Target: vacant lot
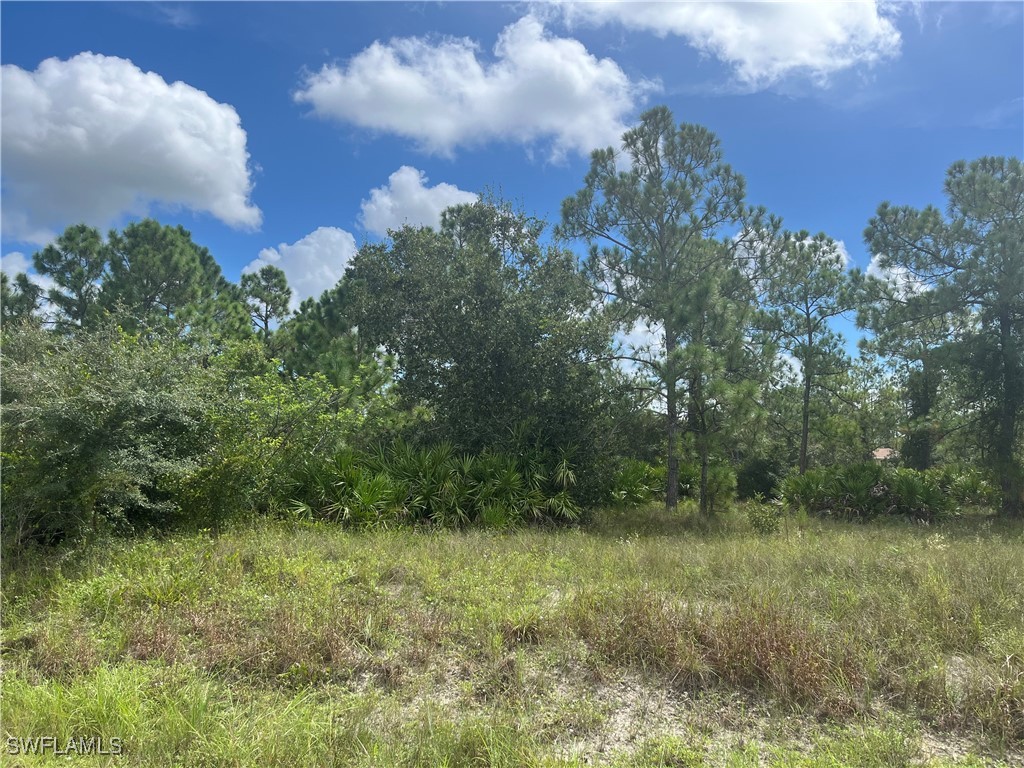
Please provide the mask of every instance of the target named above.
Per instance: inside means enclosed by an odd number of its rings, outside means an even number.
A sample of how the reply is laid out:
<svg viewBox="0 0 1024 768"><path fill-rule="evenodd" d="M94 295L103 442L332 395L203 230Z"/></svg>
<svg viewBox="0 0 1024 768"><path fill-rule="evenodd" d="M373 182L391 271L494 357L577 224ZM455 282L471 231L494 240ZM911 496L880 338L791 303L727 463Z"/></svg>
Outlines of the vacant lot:
<svg viewBox="0 0 1024 768"><path fill-rule="evenodd" d="M651 510L607 513L583 528L494 532L353 532L325 526L260 525L224 533L98 544L83 552L4 563L3 735L122 738L125 755L95 761L139 766L474 765L866 766L1015 764L1024 759L1024 526L972 518L927 527L907 524L856 526L790 519L778 534L755 535L738 509L709 525Z"/></svg>

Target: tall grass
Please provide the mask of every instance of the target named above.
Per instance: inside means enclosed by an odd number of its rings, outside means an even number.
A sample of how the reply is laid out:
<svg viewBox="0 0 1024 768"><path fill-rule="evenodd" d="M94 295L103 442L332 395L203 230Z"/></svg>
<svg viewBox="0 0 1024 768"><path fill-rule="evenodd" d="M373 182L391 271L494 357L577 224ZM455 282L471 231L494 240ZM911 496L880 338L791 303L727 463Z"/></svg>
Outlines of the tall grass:
<svg viewBox="0 0 1024 768"><path fill-rule="evenodd" d="M954 756L945 764L980 765L979 753L1011 765L1024 747L1024 533L1019 524L968 519L926 526L895 521L865 525L785 518L778 534L754 534L741 511L692 522L652 508L604 514L586 529L351 531L326 523L279 524L222 533L114 543L110 549L5 564L2 727L11 735L101 736L125 738L127 765L717 765L907 765L929 759L931 744Z"/></svg>

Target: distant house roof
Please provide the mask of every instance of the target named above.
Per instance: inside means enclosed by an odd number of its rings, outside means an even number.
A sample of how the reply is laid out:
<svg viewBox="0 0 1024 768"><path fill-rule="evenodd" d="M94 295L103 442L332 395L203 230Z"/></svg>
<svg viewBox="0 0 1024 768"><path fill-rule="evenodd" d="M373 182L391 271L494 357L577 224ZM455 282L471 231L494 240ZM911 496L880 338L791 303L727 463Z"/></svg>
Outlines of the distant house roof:
<svg viewBox="0 0 1024 768"><path fill-rule="evenodd" d="M876 461L880 462L898 458L899 454L896 450L886 447L881 447L876 449L872 453L872 458Z"/></svg>

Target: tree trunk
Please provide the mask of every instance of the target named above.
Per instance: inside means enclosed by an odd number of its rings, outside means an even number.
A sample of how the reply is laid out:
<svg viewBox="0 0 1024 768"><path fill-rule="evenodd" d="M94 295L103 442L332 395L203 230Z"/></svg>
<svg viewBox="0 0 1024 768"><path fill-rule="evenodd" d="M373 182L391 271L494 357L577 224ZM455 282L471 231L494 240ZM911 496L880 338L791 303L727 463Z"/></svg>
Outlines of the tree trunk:
<svg viewBox="0 0 1024 768"><path fill-rule="evenodd" d="M932 466L935 438L932 427L927 423L936 400L938 387L938 377L929 363L926 355L921 355L922 370L912 370L908 377L907 389L910 400L911 429L903 445L903 459L907 466L917 470L926 470Z"/></svg>
<svg viewBox="0 0 1024 768"><path fill-rule="evenodd" d="M702 433L699 437L698 442L700 461L700 514L706 517L710 516L712 510L710 502L708 483L709 455L706 436Z"/></svg>
<svg viewBox="0 0 1024 768"><path fill-rule="evenodd" d="M808 469L808 455L810 404L812 385L812 372L808 370L810 362L810 354L808 354L803 373L804 383L802 401L801 439L800 443L798 467L799 474L803 475Z"/></svg>
<svg viewBox="0 0 1024 768"><path fill-rule="evenodd" d="M665 502L667 511L673 511L678 507L679 489L678 427L677 422L677 401L675 367L673 357L676 347L675 338L667 322L665 328L666 365L665 369L667 424L667 473Z"/></svg>
<svg viewBox="0 0 1024 768"><path fill-rule="evenodd" d="M695 372L689 379L689 400L687 418L688 429L694 434L699 463L699 511L702 516L710 516L711 510L708 476L709 464L709 451L707 429L703 416L703 410L704 406L701 375Z"/></svg>
<svg viewBox="0 0 1024 768"><path fill-rule="evenodd" d="M1000 348L1003 384L1003 393L994 445L995 461L1002 493L1001 514L1010 517L1021 517L1024 506L1024 480L1021 469L1014 460L1014 440L1016 433L1018 410L1022 395L1020 378L1021 370L1015 359L1015 351L1009 312L1005 307L1000 314Z"/></svg>

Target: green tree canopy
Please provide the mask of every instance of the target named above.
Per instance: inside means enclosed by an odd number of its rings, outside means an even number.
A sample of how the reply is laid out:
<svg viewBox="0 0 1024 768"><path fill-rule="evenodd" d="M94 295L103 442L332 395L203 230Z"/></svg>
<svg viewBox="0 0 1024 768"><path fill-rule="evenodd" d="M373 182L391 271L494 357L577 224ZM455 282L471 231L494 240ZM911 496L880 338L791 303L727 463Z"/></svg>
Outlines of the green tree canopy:
<svg viewBox="0 0 1024 768"><path fill-rule="evenodd" d="M768 328L782 350L790 355L799 365L798 376L802 386L798 464L800 474L808 469L808 446L813 397L822 387L845 371L850 362L842 347L842 337L830 328L829 321L854 307L850 280L837 244L823 233L812 237L806 232L784 234L768 279L765 298L769 317Z"/></svg>
<svg viewBox="0 0 1024 768"><path fill-rule="evenodd" d="M883 203L865 230L865 239L883 272L905 289L887 292L888 318L900 321L901 333L911 338L926 338L926 324L939 319L949 335L953 364L962 368L975 391L985 433L989 434L992 462L1001 482L1004 513L1019 516L1024 510L1024 480L1019 451L1021 415L1024 402L1024 174L1019 158L984 157L969 163L961 161L949 167L944 185L948 203L945 215L933 205L920 209Z"/></svg>
<svg viewBox="0 0 1024 768"><path fill-rule="evenodd" d="M356 294L356 320L361 337L397 355L399 393L407 404L425 404L433 411L437 437L450 439L465 450L478 451L490 447L507 447L512 434L536 443L550 453L573 450L576 465L593 467L593 452L598 444L599 371L587 362L602 354L607 343L607 331L591 311L592 293L571 252L540 245L544 222L522 215L504 203L482 202L447 209L439 229L405 227L391 232L389 242L364 246L353 260L346 277Z"/></svg>
<svg viewBox="0 0 1024 768"><path fill-rule="evenodd" d="M739 257L746 236L729 238L738 229L746 233L763 228L761 212L749 210L744 204L745 180L724 162L719 139L701 125L677 124L668 108L660 107L644 112L639 125L623 134L621 154L612 148L595 150L583 189L563 202L561 233L584 239L591 245L587 271L609 314L625 329L641 323L659 335L658 342L629 357L649 374L663 401L666 415L667 507L674 508L678 501L680 394L685 396L686 429L695 436L701 463L701 507L708 510L707 478L709 435L719 427L730 398L730 382L750 347L744 343L753 293Z"/></svg>
<svg viewBox="0 0 1024 768"><path fill-rule="evenodd" d="M270 338L271 326L272 321L282 322L290 313L289 306L292 294L284 271L273 265L268 264L261 267L259 271L242 275L240 284L245 296L254 327L266 341Z"/></svg>
<svg viewBox="0 0 1024 768"><path fill-rule="evenodd" d="M95 312L102 279L106 274L110 253L98 230L82 223L67 228L56 240L34 255L33 260L36 271L53 279L55 287L50 290L48 298L58 312L56 320L58 328L83 327Z"/></svg>

